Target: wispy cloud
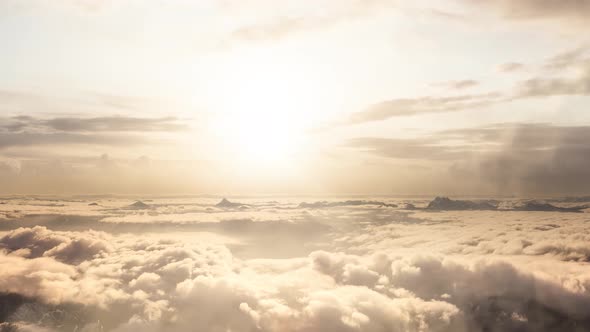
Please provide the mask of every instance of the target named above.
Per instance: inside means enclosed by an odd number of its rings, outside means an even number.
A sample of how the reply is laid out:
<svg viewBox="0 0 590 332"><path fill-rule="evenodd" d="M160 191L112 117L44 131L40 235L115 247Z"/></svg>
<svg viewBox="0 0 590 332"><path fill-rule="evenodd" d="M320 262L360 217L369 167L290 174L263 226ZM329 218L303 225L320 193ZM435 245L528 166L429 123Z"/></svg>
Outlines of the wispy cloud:
<svg viewBox="0 0 590 332"><path fill-rule="evenodd" d="M590 10L590 2L586 0L566 0L562 1L546 0L524 0L520 1L500 0L485 1L469 0L465 0L465 3L473 4L497 11L503 18L514 20L556 20L563 26L570 26L576 28L580 28L590 23L590 20L587 14Z"/></svg>
<svg viewBox="0 0 590 332"><path fill-rule="evenodd" d="M475 80L467 79L469 80L461 80L453 81L439 82L433 83L430 85L437 87L441 87L446 88L452 90L459 90L466 89L478 86L481 83Z"/></svg>
<svg viewBox="0 0 590 332"><path fill-rule="evenodd" d="M113 135L83 134L67 133L32 133L23 132L19 133L0 133L0 149L11 147L61 145L59 146L85 144L96 145L108 145L112 146L121 145L131 145L144 144L148 141L145 137Z"/></svg>
<svg viewBox="0 0 590 332"><path fill-rule="evenodd" d="M522 71L526 66L525 64L517 62L507 62L509 63L504 63L498 66L498 71L506 73Z"/></svg>
<svg viewBox="0 0 590 332"><path fill-rule="evenodd" d="M8 118L0 118L0 129L6 132L43 131L72 132L170 132L187 130L189 127L181 122L175 117L149 118L143 118L123 116L97 117L69 117L43 118L35 118L31 116L15 116Z"/></svg>
<svg viewBox="0 0 590 332"><path fill-rule="evenodd" d="M481 111L490 106L501 103L508 103L519 99L537 97L535 98L563 95L590 95L590 58L587 47L583 46L578 48L557 54L541 64L534 76L526 80L516 82L511 90L469 94L440 96L426 96L414 98L400 98L382 101L369 106L364 110L352 114L345 124L355 124L374 121L386 120L393 117L418 115L422 114L467 111ZM474 80L461 80L435 83L432 86L441 86L453 91L475 87L481 83ZM512 72L523 69L526 65L519 63L506 63L499 66L501 72ZM572 77L571 71L575 71Z"/></svg>
<svg viewBox="0 0 590 332"><path fill-rule="evenodd" d="M484 107L490 106L503 100L502 95L497 92L489 92L491 93L462 95L445 97L434 97L428 96L416 98L406 98L394 99L380 102L370 106L366 110L355 113L350 116L349 123L359 123L373 121L385 120L392 117L415 115L419 114L449 112L467 110L478 110Z"/></svg>
<svg viewBox="0 0 590 332"><path fill-rule="evenodd" d="M342 23L346 23L369 16L371 14L387 8L396 8L397 4L395 2L380 0L355 0L351 1L345 1L337 4L333 3L326 4L323 9L296 16L280 16L270 18L268 22L257 23L249 25L242 26L234 30L231 37L238 40L256 41L265 40L278 40L296 33L325 29Z"/></svg>

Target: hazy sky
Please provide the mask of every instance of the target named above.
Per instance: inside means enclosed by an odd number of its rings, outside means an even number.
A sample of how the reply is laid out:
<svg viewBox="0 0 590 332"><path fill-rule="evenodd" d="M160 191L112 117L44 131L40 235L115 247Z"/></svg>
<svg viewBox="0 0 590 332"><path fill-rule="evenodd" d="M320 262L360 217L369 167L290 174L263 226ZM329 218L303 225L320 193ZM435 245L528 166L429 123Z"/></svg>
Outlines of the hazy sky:
<svg viewBox="0 0 590 332"><path fill-rule="evenodd" d="M384 0L254 1L122 0L2 0L0 10L0 193L288 193L479 194L560 195L590 193L590 65L590 6L587 0L496 0L402 1Z"/></svg>

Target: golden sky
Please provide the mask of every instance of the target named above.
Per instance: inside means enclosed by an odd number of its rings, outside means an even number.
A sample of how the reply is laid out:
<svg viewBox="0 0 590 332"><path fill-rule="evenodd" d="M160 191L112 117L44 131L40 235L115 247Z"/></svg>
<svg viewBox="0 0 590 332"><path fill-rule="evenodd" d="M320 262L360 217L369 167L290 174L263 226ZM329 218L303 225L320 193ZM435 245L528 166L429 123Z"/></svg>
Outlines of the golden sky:
<svg viewBox="0 0 590 332"><path fill-rule="evenodd" d="M400 1L386 0L254 1L6 0L0 2L0 190L3 194L44 193L240 193L511 194L576 194L589 192L590 163L590 102L590 37L582 32L590 28L590 5L584 1L512 1L496 0Z"/></svg>

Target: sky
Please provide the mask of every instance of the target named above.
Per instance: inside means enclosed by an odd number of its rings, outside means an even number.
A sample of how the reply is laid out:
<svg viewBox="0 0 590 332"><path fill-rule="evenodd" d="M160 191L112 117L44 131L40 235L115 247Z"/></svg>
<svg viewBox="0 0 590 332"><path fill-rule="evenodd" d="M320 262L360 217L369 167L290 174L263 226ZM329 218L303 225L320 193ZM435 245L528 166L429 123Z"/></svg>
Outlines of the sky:
<svg viewBox="0 0 590 332"><path fill-rule="evenodd" d="M83 193L156 194L434 194L544 196L589 194L590 159L590 37L583 32L590 28L590 2L575 0L496 0L400 1L386 0L254 1L123 0L3 0L0 9L0 194L79 194Z"/></svg>
<svg viewBox="0 0 590 332"><path fill-rule="evenodd" d="M185 332L533 332L590 331L590 112L590 0L0 0L0 332Z"/></svg>

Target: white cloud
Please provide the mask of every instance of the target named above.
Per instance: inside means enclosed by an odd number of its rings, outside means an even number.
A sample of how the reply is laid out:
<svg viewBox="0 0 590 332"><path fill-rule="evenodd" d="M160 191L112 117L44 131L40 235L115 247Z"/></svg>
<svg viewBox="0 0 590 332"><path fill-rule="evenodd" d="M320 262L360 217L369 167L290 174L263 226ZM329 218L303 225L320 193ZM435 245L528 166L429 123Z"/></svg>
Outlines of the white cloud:
<svg viewBox="0 0 590 332"><path fill-rule="evenodd" d="M396 209L375 206L335 207L311 210L300 209L291 201L274 202L272 209L287 211L285 218L295 211L305 211L306 219L293 219L291 224L319 223L331 226L325 229L314 228L322 237L295 237L312 252L272 259L262 258L246 259L228 243L190 232L185 235L163 229L157 233L118 233L116 223L108 233L96 231L58 231L39 226L14 229L0 235L0 291L24 296L19 302L2 296L0 302L15 305L2 318L24 331L60 330L59 326L75 326L84 331L291 331L481 331L495 329L500 331L533 330L537 331L570 330L574 326L586 328L588 315L585 309L590 305L590 271L586 263L588 248L584 213L475 211L417 212L410 216ZM287 244L280 233L274 233L276 221L261 221L261 226L243 246L257 246L267 251L267 258ZM39 321L22 313L35 305L38 313L67 312L52 321ZM250 213L264 212L269 206L253 203ZM162 199L150 204L170 208L173 204ZM126 201L116 200L111 205L126 206ZM270 234L275 241L259 242ZM105 225L95 220L87 225ZM419 207L425 204L421 201L412 201Z"/></svg>

